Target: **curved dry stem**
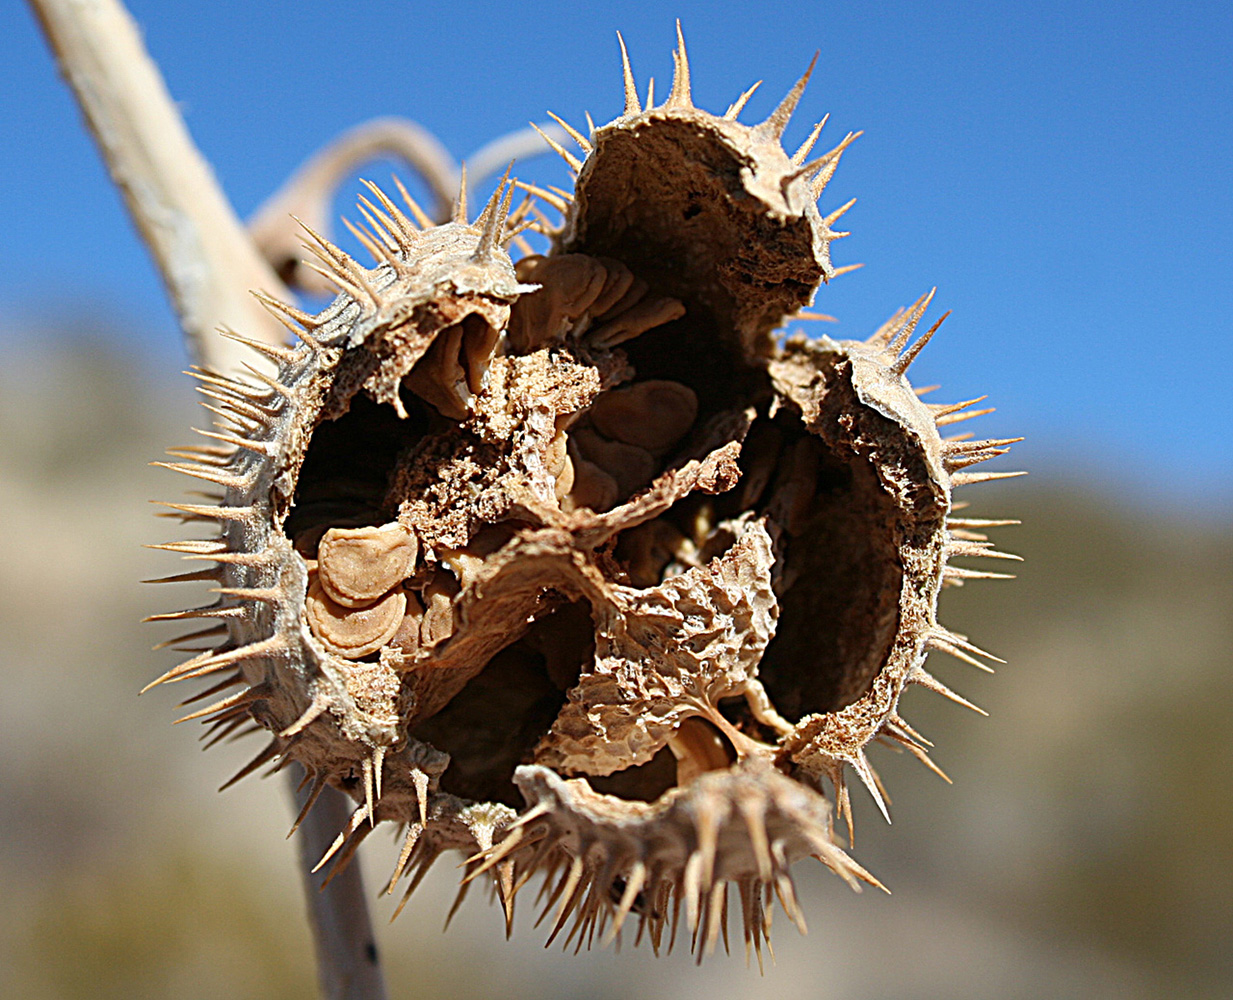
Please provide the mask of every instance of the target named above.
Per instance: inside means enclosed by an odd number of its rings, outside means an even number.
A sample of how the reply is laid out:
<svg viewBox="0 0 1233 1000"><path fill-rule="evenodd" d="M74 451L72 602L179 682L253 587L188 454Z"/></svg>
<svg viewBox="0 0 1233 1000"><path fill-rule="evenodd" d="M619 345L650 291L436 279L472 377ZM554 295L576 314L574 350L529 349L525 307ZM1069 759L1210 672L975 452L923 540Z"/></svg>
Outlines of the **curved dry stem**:
<svg viewBox="0 0 1233 1000"><path fill-rule="evenodd" d="M339 184L357 167L377 157L387 155L402 159L424 179L434 199L429 213L439 221L449 217L458 188L459 169L455 160L432 134L412 120L391 117L375 119L344 132L300 166L277 192L263 203L247 223L252 241L273 269L291 286L315 293L333 293L334 289L321 277L301 264L304 231L296 220L330 239L332 231L332 201Z"/></svg>
<svg viewBox="0 0 1233 1000"><path fill-rule="evenodd" d="M544 136L558 143L569 142L569 137L561 127L552 123L517 130L493 140L476 150L467 160L468 186L473 189L486 179L504 168L512 161L519 161L539 156L552 151Z"/></svg>

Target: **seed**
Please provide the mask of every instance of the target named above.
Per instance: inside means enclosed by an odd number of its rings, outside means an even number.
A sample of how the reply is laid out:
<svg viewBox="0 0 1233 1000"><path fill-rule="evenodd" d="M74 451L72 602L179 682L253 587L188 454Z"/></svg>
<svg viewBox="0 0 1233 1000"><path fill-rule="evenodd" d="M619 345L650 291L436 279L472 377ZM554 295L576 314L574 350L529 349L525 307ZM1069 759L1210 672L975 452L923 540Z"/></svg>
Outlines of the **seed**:
<svg viewBox="0 0 1233 1000"><path fill-rule="evenodd" d="M594 346L601 348L611 348L634 338L648 330L679 318L685 314L685 307L678 299L662 296L651 296L643 299L629 310L604 323L589 333L589 339Z"/></svg>
<svg viewBox="0 0 1233 1000"><path fill-rule="evenodd" d="M511 311L508 332L510 345L516 353L528 353L561 339L569 330L573 322L584 315L608 285L608 271L598 259L580 254L567 254L549 258L534 256L523 258L515 267L520 281L542 285L538 291L522 296Z"/></svg>
<svg viewBox="0 0 1233 1000"><path fill-rule="evenodd" d="M592 428L582 427L572 436L582 457L598 466L613 478L617 486L618 499L627 498L650 483L656 472L655 458L645 449L601 436Z"/></svg>
<svg viewBox="0 0 1233 1000"><path fill-rule="evenodd" d="M457 420L466 419L471 393L467 380L467 373L460 360L463 342L464 330L462 324L455 324L438 333L427 353L414 367L404 381L414 392L434 407L445 417Z"/></svg>
<svg viewBox="0 0 1233 1000"><path fill-rule="evenodd" d="M559 476L564 466L567 456L568 436L563 430L558 429L554 435L546 451L545 460L546 471L552 476Z"/></svg>
<svg viewBox="0 0 1233 1000"><path fill-rule="evenodd" d="M417 555L417 543L414 535L400 523L394 522L380 527L344 528L330 528L322 537L318 552L320 581L324 590L334 602L347 607L362 607L375 601L400 583L412 572Z"/></svg>
<svg viewBox="0 0 1233 1000"><path fill-rule="evenodd" d="M572 510L582 508L589 508L594 511L601 512L611 509L617 502L620 495L616 480L609 474L594 463L580 457L571 459L574 472L574 479L572 491L562 502L562 509Z"/></svg>
<svg viewBox="0 0 1233 1000"><path fill-rule="evenodd" d="M471 314L465 318L462 325L464 332L460 359L465 370L467 386L472 394L478 394L481 390L485 376L500 338L501 331L492 327L479 314Z"/></svg>
<svg viewBox="0 0 1233 1000"><path fill-rule="evenodd" d="M425 611L421 625L421 645L426 648L430 648L452 635L455 627L455 616L453 600L461 589L454 575L442 566L438 568L422 593Z"/></svg>
<svg viewBox="0 0 1233 1000"><path fill-rule="evenodd" d="M677 785L682 786L689 784L694 778L708 771L725 769L730 765L731 759L722 735L713 725L698 717L691 717L682 721L674 734L668 741L668 746L677 760Z"/></svg>
<svg viewBox="0 0 1233 1000"><path fill-rule="evenodd" d="M626 265L620 261L605 257L595 258L606 270L606 281L598 296L588 309L590 316L597 319L622 302L635 283L635 277ZM645 293L646 286L644 281L639 297Z"/></svg>
<svg viewBox="0 0 1233 1000"><path fill-rule="evenodd" d="M323 589L319 575L314 575L309 585L305 605L305 611L311 629L327 650L347 659L357 659L376 652L395 635L402 623L407 605L406 594L400 589L392 591L379 601L365 608L348 608L333 601Z"/></svg>
<svg viewBox="0 0 1233 1000"><path fill-rule="evenodd" d="M406 592L406 608L400 625L388 644L401 650L405 657L412 658L421 646L421 631L424 614L424 607L414 593Z"/></svg>
<svg viewBox="0 0 1233 1000"><path fill-rule="evenodd" d="M555 498L560 501L570 493L575 483L575 471L572 459L566 453L559 472L556 476L554 491Z"/></svg>
<svg viewBox="0 0 1233 1000"><path fill-rule="evenodd" d="M600 396L590 410L591 419L597 429L608 438L645 449L652 453L664 453L686 435L696 418L698 406L695 392L683 383L666 380L648 380L614 390Z"/></svg>
<svg viewBox="0 0 1233 1000"><path fill-rule="evenodd" d="M605 322L629 310L644 297L649 289L648 283L639 277L633 275L633 279L620 299L613 303L605 311L595 310L595 319L600 322Z"/></svg>

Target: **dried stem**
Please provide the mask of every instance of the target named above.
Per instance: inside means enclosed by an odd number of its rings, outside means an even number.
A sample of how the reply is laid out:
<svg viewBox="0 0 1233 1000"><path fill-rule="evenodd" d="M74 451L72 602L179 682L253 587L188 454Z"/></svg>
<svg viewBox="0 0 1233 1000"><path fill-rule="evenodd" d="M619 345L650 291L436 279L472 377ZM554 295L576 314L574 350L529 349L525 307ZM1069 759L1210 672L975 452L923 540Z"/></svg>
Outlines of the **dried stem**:
<svg viewBox="0 0 1233 1000"><path fill-rule="evenodd" d="M384 1000L386 993L364 892L359 863L353 863L322 888L330 867L304 877L304 884L318 962L318 973L322 996L328 1000ZM337 832L346 826L354 807L343 793L326 786L306 817L298 834L301 869L307 873L328 849ZM298 764L289 770L293 791L302 784L303 770ZM297 809L302 808L311 792L311 782L295 793Z"/></svg>
<svg viewBox="0 0 1233 1000"><path fill-rule="evenodd" d="M30 0L49 43L141 235L153 255L192 351L203 364L221 371L235 371L253 352L218 335L222 324L244 331L247 336L278 344L284 338L281 328L248 294L255 287L289 299L286 288L257 251L192 140L128 12L118 0ZM304 864L320 978L327 1000L382 1000L386 996L376 958L358 865L353 865L322 892ZM343 795L328 789L301 827L302 853L316 860L348 817Z"/></svg>
<svg viewBox="0 0 1233 1000"><path fill-rule="evenodd" d="M332 204L339 185L360 165L384 154L404 160L426 183L432 199L426 211L438 223L449 221L462 180L460 166L432 134L413 121L400 118L380 118L361 124L340 135L298 167L286 183L257 209L248 222L251 239L269 264L287 283L310 294L334 294L334 286L309 268L300 266L304 233L300 223L333 240ZM467 164L468 200L474 204L473 189L513 160L530 158L551 151L540 132L528 127L498 138L477 150ZM542 125L542 132L557 142L568 142L568 136L558 125Z"/></svg>
<svg viewBox="0 0 1233 1000"><path fill-rule="evenodd" d="M278 274L296 286L313 293L332 293L335 289L313 272L297 265L303 255L304 232L297 220L315 231L332 239L332 201L339 184L361 164L384 154L401 158L425 180L433 198L429 213L439 220L449 219L457 189L458 166L437 139L416 123L402 118L378 118L346 131L303 163L276 193L266 200L249 219L249 231L254 244Z"/></svg>
<svg viewBox="0 0 1233 1000"><path fill-rule="evenodd" d="M255 287L277 295L285 292L281 282L257 252L187 130L157 68L145 49L136 25L119 0L30 0L67 83L72 89L112 177L123 194L132 219L154 257L191 349L199 362L222 371L236 371L252 352L216 334L219 326L230 326L253 338L282 343L282 329L247 293Z"/></svg>
<svg viewBox="0 0 1233 1000"><path fill-rule="evenodd" d="M544 139L545 135L555 143L566 143L570 140L564 129L553 123L543 123L536 127L529 127L512 132L491 141L473 153L467 160L469 186L474 186L486 178L505 168L510 161L530 158L552 151Z"/></svg>

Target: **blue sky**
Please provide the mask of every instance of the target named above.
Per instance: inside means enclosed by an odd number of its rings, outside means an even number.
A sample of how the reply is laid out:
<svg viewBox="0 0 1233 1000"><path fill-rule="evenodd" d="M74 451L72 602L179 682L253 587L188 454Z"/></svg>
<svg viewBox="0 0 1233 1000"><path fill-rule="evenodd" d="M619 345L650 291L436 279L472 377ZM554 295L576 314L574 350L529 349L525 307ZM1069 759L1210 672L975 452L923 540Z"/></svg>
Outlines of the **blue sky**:
<svg viewBox="0 0 1233 1000"><path fill-rule="evenodd" d="M624 33L640 84L670 80L674 17L681 17L692 56L695 102L718 112L756 79L766 80L743 117L765 116L820 48L819 69L786 138L790 146L829 110L823 142L863 128L822 201L824 211L858 197L843 223L854 234L834 247L837 263L867 263L820 292L815 306L842 319L826 333L863 337L896 308L937 284L935 314L954 313L914 369L918 381L943 383L939 400L989 393L999 410L979 431L992 435L1027 434L1017 465L1111 484L1131 499L1172 502L1225 517L1233 494L1233 70L1233 18L1222 4L1087 3L885 4L750 3L416 4L390 2L130 2L197 140L242 216L252 211L306 155L349 126L370 117L397 113L425 124L459 157L551 109L580 124L585 110L602 122L621 110L616 29ZM83 318L170 370L181 361L177 330L157 280L24 4L0 7L5 58L0 68L0 352L50 324ZM563 168L544 159L523 164L520 176L563 181ZM382 164L364 173L383 180L391 169Z"/></svg>

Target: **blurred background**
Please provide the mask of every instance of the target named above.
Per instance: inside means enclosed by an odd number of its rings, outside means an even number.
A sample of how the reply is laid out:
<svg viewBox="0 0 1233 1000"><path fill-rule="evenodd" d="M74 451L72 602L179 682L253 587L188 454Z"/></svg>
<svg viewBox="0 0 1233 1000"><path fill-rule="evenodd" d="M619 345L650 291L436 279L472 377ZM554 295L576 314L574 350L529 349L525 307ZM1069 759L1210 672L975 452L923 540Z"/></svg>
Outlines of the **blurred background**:
<svg viewBox="0 0 1233 1000"><path fill-rule="evenodd" d="M576 124L621 110L616 30L623 30L640 84L670 81L674 17L684 20L698 105L720 112L755 79L766 79L743 119L766 115L820 47L819 69L786 138L790 149L829 110L822 143L863 128L822 201L824 212L857 195L835 262L869 264L820 291L815 308L839 317L831 336L860 338L932 285L952 317L912 371L918 384L942 383L937 400L992 395L980 436L1029 436L1012 457L1031 477L964 490L973 516L1020 517L997 541L1027 558L1017 579L947 591L942 619L1010 662L991 677L945 660L929 668L991 713L986 720L918 690L904 704L955 785L886 750L874 759L894 796L891 827L858 791L856 856L894 891L855 895L827 872L798 865L811 933L803 939L779 915L773 965L764 976L721 954L695 970L688 955L545 952L526 905L507 944L498 912L475 894L441 935L457 874L443 863L394 925L388 899L373 904L392 996L750 997L813 994L837 998L1219 997L1233 992L1233 745L1226 732L1233 687L1233 337L1233 170L1229 58L1233 24L1219 4L1188 4L1182 14L1145 4L852 4L546 3L531 11L464 3L428 10L409 4L130 2L195 137L241 215L249 215L305 157L348 126L387 113L418 119L459 158L551 109ZM241 741L199 754L194 733L168 726L177 691L135 692L174 660L148 648L166 635L136 622L178 599L134 582L177 571L175 560L139 546L175 537L145 501L180 494L178 478L147 466L198 421L174 317L26 7L0 9L0 135L0 534L0 994L36 997L311 997L314 971L283 784L250 779L220 796L212 792L254 752ZM373 892L395 857L393 841L374 836L364 858ZM517 168L529 180L563 183L565 168L545 157ZM377 162L362 174L382 182L399 165ZM349 213L357 185L349 183L336 208Z"/></svg>

